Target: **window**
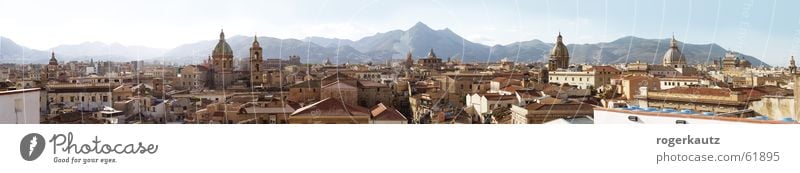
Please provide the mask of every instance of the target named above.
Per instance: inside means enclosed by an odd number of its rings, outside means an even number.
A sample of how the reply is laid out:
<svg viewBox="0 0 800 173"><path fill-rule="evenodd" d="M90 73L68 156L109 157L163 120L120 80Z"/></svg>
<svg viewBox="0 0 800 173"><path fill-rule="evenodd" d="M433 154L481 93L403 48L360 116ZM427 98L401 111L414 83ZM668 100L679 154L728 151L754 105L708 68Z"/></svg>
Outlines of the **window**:
<svg viewBox="0 0 800 173"><path fill-rule="evenodd" d="M91 99L92 102L95 102L96 101L96 97L94 96L92 96Z"/></svg>
<svg viewBox="0 0 800 173"><path fill-rule="evenodd" d="M102 101L104 102L108 102L108 96L102 96Z"/></svg>

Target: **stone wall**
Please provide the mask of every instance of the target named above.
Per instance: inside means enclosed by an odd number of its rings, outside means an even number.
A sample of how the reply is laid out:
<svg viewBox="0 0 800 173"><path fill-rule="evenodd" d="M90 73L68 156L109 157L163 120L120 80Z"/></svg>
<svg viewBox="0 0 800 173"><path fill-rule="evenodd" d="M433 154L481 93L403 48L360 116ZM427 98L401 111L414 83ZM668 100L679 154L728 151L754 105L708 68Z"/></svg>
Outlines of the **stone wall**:
<svg viewBox="0 0 800 173"><path fill-rule="evenodd" d="M786 117L790 117L797 120L799 116L796 111L795 97L771 96L764 96L761 100L752 102L748 106L752 109L758 114L768 116L769 118L779 120Z"/></svg>

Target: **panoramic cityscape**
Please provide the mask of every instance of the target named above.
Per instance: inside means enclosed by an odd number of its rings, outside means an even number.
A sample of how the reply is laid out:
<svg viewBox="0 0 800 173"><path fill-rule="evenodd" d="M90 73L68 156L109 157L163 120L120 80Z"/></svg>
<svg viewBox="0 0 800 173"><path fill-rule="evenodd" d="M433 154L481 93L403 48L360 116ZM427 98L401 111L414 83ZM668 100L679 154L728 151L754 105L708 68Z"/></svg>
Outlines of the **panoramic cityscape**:
<svg viewBox="0 0 800 173"><path fill-rule="evenodd" d="M0 35L0 123L7 124L729 124L798 124L800 104L794 51L773 51L752 56L741 52L763 44L723 46L710 42L689 43L681 40L697 40L687 32L663 30L663 20L657 37L632 31L629 35L586 43L585 31L568 28L574 26L547 26L551 28L565 27L565 31L518 31L517 42L506 44L464 37L455 29L444 27L434 29L422 21L402 24L410 27L385 31L355 39L311 36L301 39L271 37L271 32L256 32L251 35L225 33L229 30L243 30L230 25L217 28L197 28L190 32L203 31L203 36L189 39L201 41L180 45L172 49L164 49L97 42L58 46L46 50L29 48L10 37L16 33ZM740 35L726 35L714 33L714 37L735 37Z"/></svg>
<svg viewBox="0 0 800 173"><path fill-rule="evenodd" d="M438 56L435 48L424 48L424 56L416 48L406 53L404 58L386 58L382 61L352 62L333 61L329 58L320 63L304 63L300 55L266 58L259 36L250 37L249 56L239 58L222 29L215 45L207 48L211 52L201 63L178 65L155 61L59 61L58 52L53 51L47 64L22 64L8 63L0 65L0 100L4 116L3 123L99 124L136 124L149 123L183 124L206 123L242 124L524 124L663 123L797 123L796 107L800 102L793 91L797 69L794 57L787 55L787 67L757 66L736 52L726 50L724 56L714 57L706 63L689 64L690 60L680 49L685 46L675 36L666 41L659 63L632 62L612 64L574 63L565 42L569 37L553 32L554 41L544 61L532 62L514 61L511 57L489 62L471 61ZM431 30L421 22L408 30Z"/></svg>
<svg viewBox="0 0 800 173"><path fill-rule="evenodd" d="M502 173L509 172L796 172L800 142L791 136L800 128L800 29L799 0L226 0L0 0L0 140L0 163L10 172L264 172L416 172Z"/></svg>

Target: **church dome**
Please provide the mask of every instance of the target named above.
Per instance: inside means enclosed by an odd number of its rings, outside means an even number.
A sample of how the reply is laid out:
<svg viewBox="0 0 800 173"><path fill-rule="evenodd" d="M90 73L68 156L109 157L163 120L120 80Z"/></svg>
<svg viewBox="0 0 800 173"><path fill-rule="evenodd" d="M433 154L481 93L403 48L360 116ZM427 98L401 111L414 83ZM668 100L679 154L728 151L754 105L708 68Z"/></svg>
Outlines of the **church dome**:
<svg viewBox="0 0 800 173"><path fill-rule="evenodd" d="M212 53L215 55L234 55L230 46L225 40L224 32L221 31L220 35L220 39L216 46L215 47Z"/></svg>
<svg viewBox="0 0 800 173"><path fill-rule="evenodd" d="M559 33L558 37L557 38L557 42L556 44L551 51L550 54L551 57L568 57L569 55L568 49L567 48L565 44L563 43L561 34Z"/></svg>
<svg viewBox="0 0 800 173"><path fill-rule="evenodd" d="M49 61L49 65L58 65L58 62L56 58L55 57L54 52L51 52L51 59Z"/></svg>
<svg viewBox="0 0 800 173"><path fill-rule="evenodd" d="M663 59L663 63L666 65L675 64L685 64L686 60L685 56L684 56L678 48L676 39L673 37L671 41L671 45L670 47L664 55Z"/></svg>

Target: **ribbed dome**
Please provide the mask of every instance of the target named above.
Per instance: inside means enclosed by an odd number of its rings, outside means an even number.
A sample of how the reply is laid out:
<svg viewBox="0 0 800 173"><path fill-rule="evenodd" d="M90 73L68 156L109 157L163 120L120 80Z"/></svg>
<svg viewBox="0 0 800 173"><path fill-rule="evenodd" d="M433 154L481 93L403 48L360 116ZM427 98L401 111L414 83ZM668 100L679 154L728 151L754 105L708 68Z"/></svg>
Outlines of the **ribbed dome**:
<svg viewBox="0 0 800 173"><path fill-rule="evenodd" d="M551 57L565 57L569 56L569 54L567 48L563 43L559 43L554 46L550 53Z"/></svg>
<svg viewBox="0 0 800 173"><path fill-rule="evenodd" d="M684 56L678 48L677 43L677 42L673 36L671 43L670 49L668 49L663 58L663 62L665 65L680 64L685 64L686 60L685 56Z"/></svg>
<svg viewBox="0 0 800 173"><path fill-rule="evenodd" d="M675 49L670 49L665 53L664 58L664 62L667 63L674 63L685 62L685 58L680 51L681 50Z"/></svg>
<svg viewBox="0 0 800 173"><path fill-rule="evenodd" d="M55 57L54 52L51 52L51 59L49 61L49 65L58 65L58 62L56 58Z"/></svg>
<svg viewBox="0 0 800 173"><path fill-rule="evenodd" d="M550 54L551 57L568 57L569 55L568 49L567 48L565 44L563 43L561 34L559 33L556 44L551 51Z"/></svg>
<svg viewBox="0 0 800 173"><path fill-rule="evenodd" d="M555 44L550 53L548 68L550 70L565 69L569 68L569 58L570 60L568 49L564 43L563 44L563 39L560 32L559 32L556 43Z"/></svg>
<svg viewBox="0 0 800 173"><path fill-rule="evenodd" d="M220 35L220 39L216 46L215 47L212 53L215 55L234 55L230 46L225 40L224 32L221 31Z"/></svg>

